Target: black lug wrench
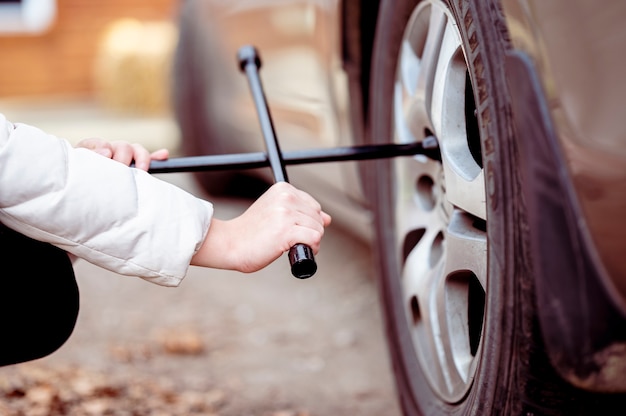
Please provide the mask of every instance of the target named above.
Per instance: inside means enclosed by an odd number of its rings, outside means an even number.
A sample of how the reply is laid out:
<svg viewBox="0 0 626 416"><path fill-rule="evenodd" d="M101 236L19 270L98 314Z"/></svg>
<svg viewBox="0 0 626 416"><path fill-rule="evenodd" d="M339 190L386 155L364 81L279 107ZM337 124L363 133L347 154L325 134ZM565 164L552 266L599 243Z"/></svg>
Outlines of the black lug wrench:
<svg viewBox="0 0 626 416"><path fill-rule="evenodd" d="M287 151L282 152L283 161L285 165L301 165L305 164L395 158L393 157L423 155L435 160L440 160L440 156L437 142L434 137L428 136L423 141L403 144L389 144L367 145ZM197 156L172 158L164 161L153 160L150 164L149 173L157 173L194 172L255 169L269 167L270 163L267 154L262 152L241 153Z"/></svg>
<svg viewBox="0 0 626 416"><path fill-rule="evenodd" d="M434 160L441 160L440 150L436 138L429 136L422 141L403 144L386 144L329 148L281 152L258 72L261 62L257 50L252 46L243 46L238 53L238 59L241 70L247 75L266 145L267 153L262 152L184 157L160 161L151 161L149 173L161 173L253 169L271 166L276 182L288 181L285 166L313 163L366 160L408 156L423 155ZM299 243L288 251L292 274L296 277L303 279L310 277L316 272L317 267L311 247Z"/></svg>
<svg viewBox="0 0 626 416"><path fill-rule="evenodd" d="M238 59L241 70L246 74L256 108L267 150L269 162L276 182L288 182L287 174L282 156L265 96L258 71L261 66L260 58L256 49L252 46L244 46L238 52ZM291 267L291 271L294 276L301 279L309 278L316 272L317 268L313 251L310 247L304 244L298 243L290 248L288 255Z"/></svg>

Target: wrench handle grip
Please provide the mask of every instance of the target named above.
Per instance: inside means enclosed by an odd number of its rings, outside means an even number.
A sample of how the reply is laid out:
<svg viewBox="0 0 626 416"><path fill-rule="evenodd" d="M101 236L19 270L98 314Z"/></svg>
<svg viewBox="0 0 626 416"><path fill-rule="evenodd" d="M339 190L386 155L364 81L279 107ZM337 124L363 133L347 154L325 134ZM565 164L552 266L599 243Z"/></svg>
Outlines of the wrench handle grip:
<svg viewBox="0 0 626 416"><path fill-rule="evenodd" d="M282 156L276 136L268 106L266 101L258 71L261 66L261 62L257 49L250 45L240 48L237 55L240 68L247 76L267 149L269 162L276 182L288 182L287 174ZM292 275L300 279L305 279L313 276L317 269L313 251L310 247L304 244L297 244L290 248L288 254Z"/></svg>

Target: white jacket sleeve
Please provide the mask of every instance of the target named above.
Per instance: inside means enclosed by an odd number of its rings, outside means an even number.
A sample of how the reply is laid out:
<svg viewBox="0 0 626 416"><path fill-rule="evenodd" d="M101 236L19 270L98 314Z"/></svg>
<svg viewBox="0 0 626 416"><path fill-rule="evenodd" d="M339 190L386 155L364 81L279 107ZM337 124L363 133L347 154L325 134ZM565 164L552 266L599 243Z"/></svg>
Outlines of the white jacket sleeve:
<svg viewBox="0 0 626 416"><path fill-rule="evenodd" d="M129 167L85 149L74 149L67 141L45 133L32 126L11 123L0 113L0 222L17 231L34 239L50 243L103 268L125 275L139 276L154 283L166 286L177 286L187 272L191 258L204 241L213 213L212 205L167 182L158 179L143 171Z"/></svg>

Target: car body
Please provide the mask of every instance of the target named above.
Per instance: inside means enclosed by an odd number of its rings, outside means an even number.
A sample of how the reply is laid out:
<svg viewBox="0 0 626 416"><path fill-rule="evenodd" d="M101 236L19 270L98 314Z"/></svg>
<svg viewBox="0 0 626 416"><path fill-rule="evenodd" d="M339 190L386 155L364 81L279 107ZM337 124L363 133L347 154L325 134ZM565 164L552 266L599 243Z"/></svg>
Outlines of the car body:
<svg viewBox="0 0 626 416"><path fill-rule="evenodd" d="M513 108L516 113L518 134L524 138L522 164L526 172L525 180L533 249L537 260L535 266L538 302L545 305L540 311L544 339L551 353L552 361L564 375L577 384L587 388L608 391L625 389L625 381L619 366L623 368L624 356L622 352L626 266L620 241L624 232L624 222L620 217L626 206L626 128L620 120L626 115L621 99L626 90L621 67L623 59L614 52L626 44L626 33L619 22L626 14L626 6L613 1L598 11L590 2L565 3L559 1L532 5L508 4L508 15L515 51L511 53L508 63L510 76L524 81L540 100L531 98L522 90L524 83L511 85ZM550 169L556 187L540 189L547 181L541 169ZM540 146L547 150L540 158L531 146ZM566 241L558 246L547 246L548 242ZM539 130L527 127L531 120ZM567 11L568 19L562 19L563 10Z"/></svg>
<svg viewBox="0 0 626 416"><path fill-rule="evenodd" d="M291 181L315 195L343 226L372 242L379 265L378 276L391 358L403 411L409 414L592 414L623 405L626 398L626 265L621 239L626 231L626 107L620 103L626 92L623 74L626 3L614 1L599 5L590 1L486 0L281 1L233 2L186 0L181 10L181 33L175 68L175 106L187 154L223 153L264 150L246 81L235 65L236 48L253 43L262 55L261 74L282 150L437 139L441 156L438 160L418 156L369 162L290 168ZM209 193L225 181L199 176Z"/></svg>

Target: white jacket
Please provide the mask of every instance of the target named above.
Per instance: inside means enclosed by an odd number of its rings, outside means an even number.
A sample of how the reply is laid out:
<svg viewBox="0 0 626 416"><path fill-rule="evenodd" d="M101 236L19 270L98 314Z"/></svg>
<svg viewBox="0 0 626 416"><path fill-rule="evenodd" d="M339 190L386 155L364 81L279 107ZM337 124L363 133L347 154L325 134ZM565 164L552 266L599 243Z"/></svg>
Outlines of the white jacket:
<svg viewBox="0 0 626 416"><path fill-rule="evenodd" d="M0 222L17 231L34 239L50 243L92 263L120 274L138 276L157 284L167 286L177 286L187 272L191 258L203 242L213 214L213 205L143 171L129 167L85 149L75 149L67 141L45 133L37 128L22 124L12 124L0 113Z"/></svg>

